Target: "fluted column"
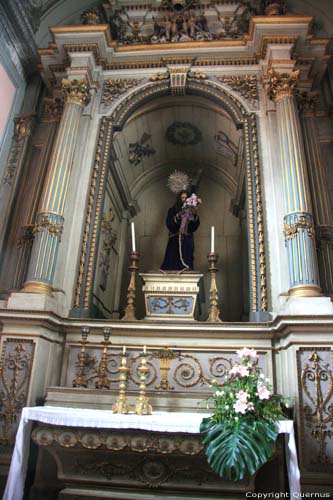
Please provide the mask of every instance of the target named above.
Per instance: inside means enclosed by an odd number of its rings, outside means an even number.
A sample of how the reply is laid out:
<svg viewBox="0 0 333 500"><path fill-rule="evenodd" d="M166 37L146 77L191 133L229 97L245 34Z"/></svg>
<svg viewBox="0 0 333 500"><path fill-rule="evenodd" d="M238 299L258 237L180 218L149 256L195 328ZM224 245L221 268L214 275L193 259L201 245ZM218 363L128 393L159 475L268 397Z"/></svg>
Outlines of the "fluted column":
<svg viewBox="0 0 333 500"><path fill-rule="evenodd" d="M333 217L329 194L328 185L323 164L322 153L319 140L315 115L315 110L318 99L318 94L311 92L304 92L298 95L298 101L299 107L302 113L302 125L305 141L305 149L308 162L308 171L310 187L312 198L314 221L316 236L318 263L322 289L324 294L329 295L333 295Z"/></svg>
<svg viewBox="0 0 333 500"><path fill-rule="evenodd" d="M288 258L290 289L288 294L296 296L319 296L320 292L313 217L306 163L301 127L294 93L299 72L285 73L278 73L270 69L264 81L267 85L268 95L276 104L278 131L279 129L280 160L283 171L283 183L286 212L284 219L284 235Z"/></svg>
<svg viewBox="0 0 333 500"><path fill-rule="evenodd" d="M31 254L27 280L24 285L23 292L46 293L51 294L58 249L64 223L64 208L74 154L77 140L80 118L84 107L89 101L89 89L87 80L72 80L63 79L62 86L64 97L64 111L59 126L49 165L47 177L43 191L39 211L34 229L35 237Z"/></svg>

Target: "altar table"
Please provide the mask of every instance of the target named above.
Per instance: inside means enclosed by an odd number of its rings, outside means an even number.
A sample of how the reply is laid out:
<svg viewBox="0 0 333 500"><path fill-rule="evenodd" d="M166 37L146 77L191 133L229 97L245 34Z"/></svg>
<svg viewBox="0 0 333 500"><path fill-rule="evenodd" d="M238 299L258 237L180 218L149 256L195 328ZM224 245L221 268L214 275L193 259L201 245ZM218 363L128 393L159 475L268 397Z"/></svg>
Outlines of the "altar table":
<svg viewBox="0 0 333 500"><path fill-rule="evenodd" d="M156 432L187 433L194 434L199 433L199 427L203 418L210 414L175 412L155 412L151 415L146 416L113 414L111 411L91 409L50 407L28 407L23 409L16 437L15 445L3 500L22 500L29 456L29 448L31 429L34 421L55 425L73 427L82 427L112 429L135 429ZM293 425L293 421L279 421L277 425L279 433L286 433L286 458L290 490L290 498L300 498L300 479Z"/></svg>

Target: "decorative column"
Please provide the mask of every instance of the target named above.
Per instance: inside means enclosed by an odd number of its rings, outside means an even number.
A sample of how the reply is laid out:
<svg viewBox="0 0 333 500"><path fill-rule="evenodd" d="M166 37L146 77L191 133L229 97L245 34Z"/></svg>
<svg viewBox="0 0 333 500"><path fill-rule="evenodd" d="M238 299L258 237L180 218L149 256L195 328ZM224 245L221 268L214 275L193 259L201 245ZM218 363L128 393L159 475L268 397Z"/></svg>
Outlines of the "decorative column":
<svg viewBox="0 0 333 500"><path fill-rule="evenodd" d="M288 73L277 73L272 67L264 81L267 85L268 95L276 104L278 131L279 129L280 158L283 171L283 183L285 199L286 213L284 220L284 233L288 259L290 288L289 294L295 296L320 296L320 291L313 219L308 177L301 127L294 93L299 72L295 71Z"/></svg>
<svg viewBox="0 0 333 500"><path fill-rule="evenodd" d="M29 148L33 130L35 125L36 117L35 113L17 115L14 119L14 131L12 143L4 173L0 186L1 195L0 198L0 211L2 215L0 219L0 247L6 234L6 225L8 218L5 212L9 213L9 211L12 199L15 195L15 189L20 172L21 172L26 159Z"/></svg>
<svg viewBox="0 0 333 500"><path fill-rule="evenodd" d="M302 116L302 125L305 142L305 149L308 162L308 174L312 199L314 220L316 235L317 252L321 286L324 294L329 295L333 295L333 216L330 201L327 181L324 169L321 149L318 134L315 114L315 110L318 99L318 93L312 92L303 92L298 95L298 103Z"/></svg>
<svg viewBox="0 0 333 500"><path fill-rule="evenodd" d="M51 151L53 139L55 138L57 128L61 119L63 111L63 100L56 98L44 98L44 111L42 115L41 123L48 128L47 137L41 153L41 158L39 162L35 173L31 174L35 177L32 179L35 186L35 193L33 202L25 213L25 223L21 228L21 233L18 242L18 256L15 274L12 286L9 288L17 289L21 288L25 280L25 276L28 269L31 251L34 239L34 230L39 202L39 198L42 194L41 190L43 186L46 174L47 161Z"/></svg>
<svg viewBox="0 0 333 500"><path fill-rule="evenodd" d="M71 80L63 79L62 86L64 97L64 111L59 126L55 143L51 157L46 180L41 200L40 207L34 230L35 235L27 277L22 291L32 293L44 293L51 294L58 249L64 223L63 213L78 133L80 118L84 107L89 101L89 86L87 80Z"/></svg>

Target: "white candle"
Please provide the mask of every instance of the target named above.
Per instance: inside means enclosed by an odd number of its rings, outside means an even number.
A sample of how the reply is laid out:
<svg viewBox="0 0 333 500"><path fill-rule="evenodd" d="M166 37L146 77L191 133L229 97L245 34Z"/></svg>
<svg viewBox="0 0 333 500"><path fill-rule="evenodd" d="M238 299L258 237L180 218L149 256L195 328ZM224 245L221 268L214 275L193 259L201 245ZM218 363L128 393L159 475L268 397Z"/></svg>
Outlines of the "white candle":
<svg viewBox="0 0 333 500"><path fill-rule="evenodd" d="M132 251L134 252L136 251L135 238L135 231L134 222L131 222L131 230L132 246Z"/></svg>
<svg viewBox="0 0 333 500"><path fill-rule="evenodd" d="M143 349L143 353L146 354L146 346L144 345Z"/></svg>
<svg viewBox="0 0 333 500"><path fill-rule="evenodd" d="M123 355L127 354L126 353L126 346L123 346Z"/></svg>
<svg viewBox="0 0 333 500"><path fill-rule="evenodd" d="M211 228L211 253L214 253L215 249L215 228L213 225Z"/></svg>

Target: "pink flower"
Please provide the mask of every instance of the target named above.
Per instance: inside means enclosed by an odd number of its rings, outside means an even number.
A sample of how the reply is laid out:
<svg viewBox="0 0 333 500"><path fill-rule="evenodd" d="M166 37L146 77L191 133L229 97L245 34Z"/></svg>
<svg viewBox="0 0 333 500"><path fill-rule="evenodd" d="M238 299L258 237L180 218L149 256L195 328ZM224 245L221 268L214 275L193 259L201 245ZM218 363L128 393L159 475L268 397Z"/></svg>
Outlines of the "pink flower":
<svg viewBox="0 0 333 500"><path fill-rule="evenodd" d="M253 349L249 349L245 347L246 348L241 349L236 351L238 356L241 358L246 357L252 358L255 359L257 358L257 352Z"/></svg>
<svg viewBox="0 0 333 500"><path fill-rule="evenodd" d="M264 386L263 385L259 385L258 388L258 392L256 393L258 396L260 400L269 399L271 395L271 392Z"/></svg>
<svg viewBox="0 0 333 500"><path fill-rule="evenodd" d="M242 402L245 403L247 402L247 398L250 396L249 393L246 392L241 390L237 393L236 394L237 399Z"/></svg>
<svg viewBox="0 0 333 500"><path fill-rule="evenodd" d="M249 376L249 372L250 374L248 367L246 367L242 365L237 364L229 371L230 375L239 375L242 377Z"/></svg>
<svg viewBox="0 0 333 500"><path fill-rule="evenodd" d="M253 411L254 409L254 403L252 402L248 402L247 404L247 408L249 411Z"/></svg>
<svg viewBox="0 0 333 500"><path fill-rule="evenodd" d="M234 408L236 412L236 413L240 413L245 414L245 413L247 409L247 403L239 400L238 399L234 405Z"/></svg>

